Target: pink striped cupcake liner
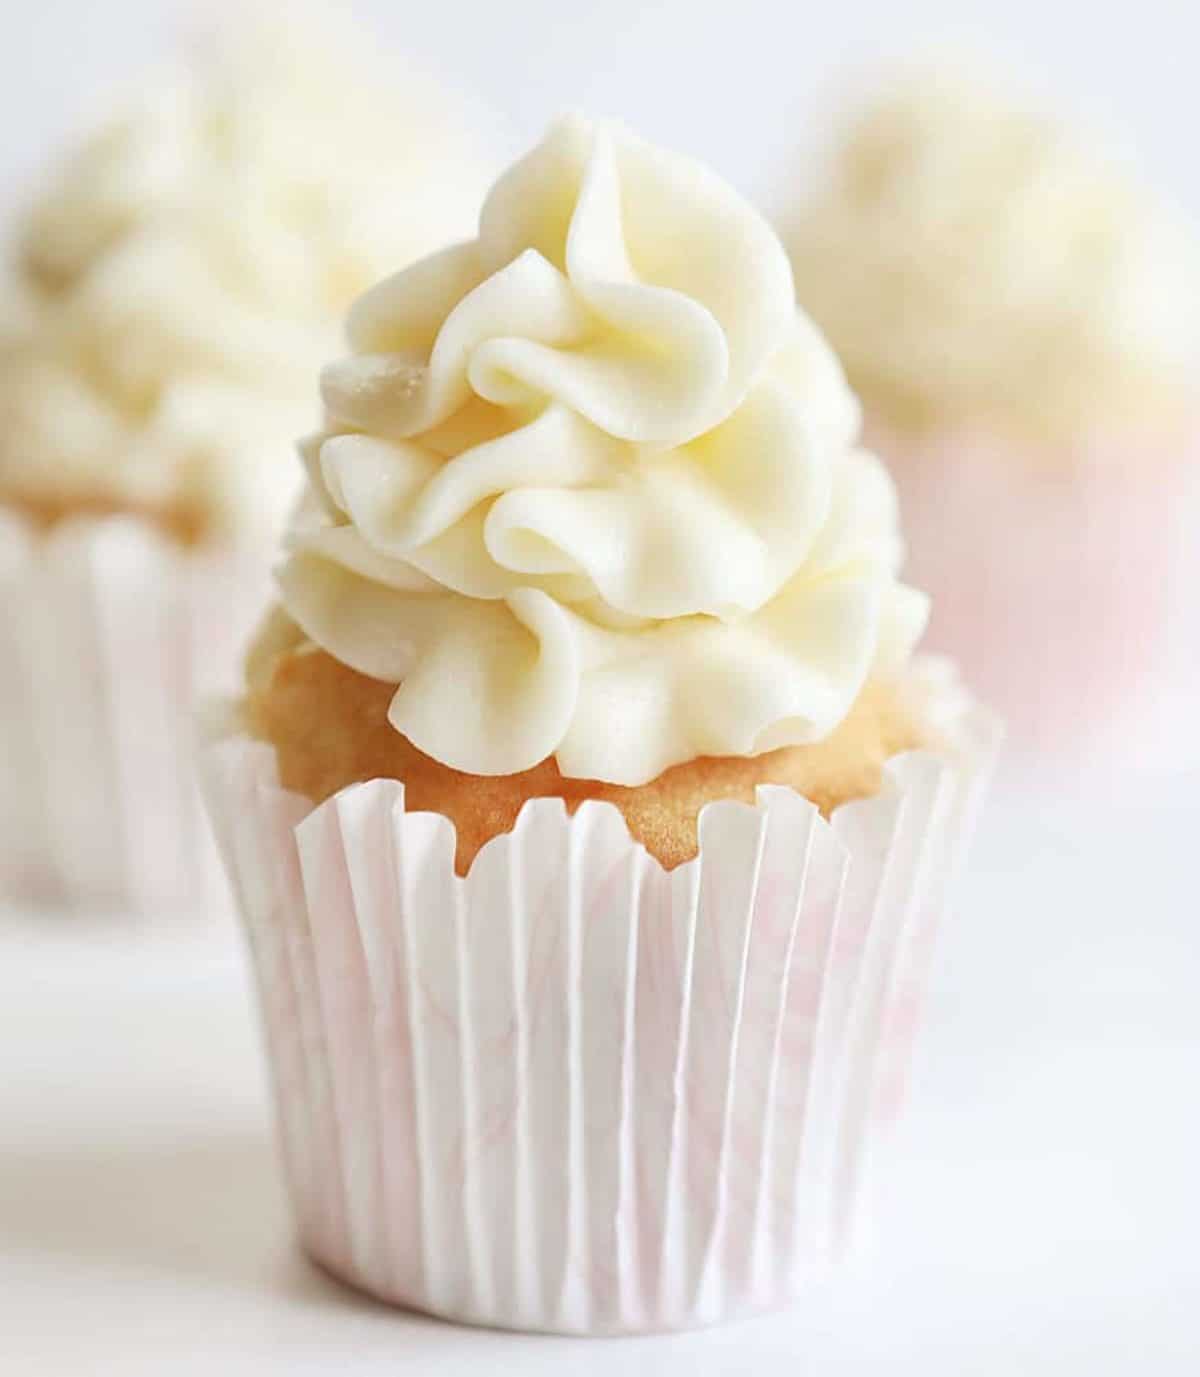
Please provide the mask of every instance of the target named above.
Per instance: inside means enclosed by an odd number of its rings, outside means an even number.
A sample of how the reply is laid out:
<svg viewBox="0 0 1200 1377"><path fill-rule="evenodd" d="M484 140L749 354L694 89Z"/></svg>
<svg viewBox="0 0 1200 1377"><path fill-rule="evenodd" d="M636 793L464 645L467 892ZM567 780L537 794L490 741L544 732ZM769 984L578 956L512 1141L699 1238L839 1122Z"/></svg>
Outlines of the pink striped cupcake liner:
<svg viewBox="0 0 1200 1377"><path fill-rule="evenodd" d="M230 908L231 899L198 788L194 712L203 695L231 691L239 679L242 645L264 605L269 583L266 566L246 556L184 551L141 522L127 518L69 521L44 535L0 509L0 898L12 902L145 911Z"/></svg>
<svg viewBox="0 0 1200 1377"><path fill-rule="evenodd" d="M513 831L486 844L464 878L454 874L454 828L440 815L406 812L403 784L381 780L349 788L316 808L279 787L272 748L232 734L206 747L208 794L251 944L262 1007L287 1179L302 1246L329 1271L387 1301L472 1324L591 1335L694 1327L786 1304L836 1256L851 1227L860 1178L887 1124L925 978L929 945L962 853L998 737L992 717L967 707L940 748L896 757L878 796L839 807L829 821L789 788L760 788L756 804L710 803L700 818L700 855L668 873L632 839L613 806L587 802L570 818L558 800L528 802Z"/></svg>
<svg viewBox="0 0 1200 1377"><path fill-rule="evenodd" d="M1013 758L1071 776L1177 766L1182 758L1200 760L1200 735L1193 701L1200 674L1200 550L1193 534L1200 519L1200 430L1170 454L1133 444L1087 445L1072 455L1038 457L982 435L947 436L921 444L873 434L872 445L886 458L898 486L908 547L906 579L931 595L933 611L925 645L958 660L968 681L1004 716Z"/></svg>

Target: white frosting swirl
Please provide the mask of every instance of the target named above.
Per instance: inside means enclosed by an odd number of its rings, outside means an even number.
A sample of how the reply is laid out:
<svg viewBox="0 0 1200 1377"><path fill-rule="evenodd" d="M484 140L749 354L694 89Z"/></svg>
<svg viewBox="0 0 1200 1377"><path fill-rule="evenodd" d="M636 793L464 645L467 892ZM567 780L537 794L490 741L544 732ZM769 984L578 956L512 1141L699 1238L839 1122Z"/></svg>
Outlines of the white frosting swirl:
<svg viewBox="0 0 1200 1377"><path fill-rule="evenodd" d="M266 26L195 69L152 87L130 110L86 140L24 220L20 260L27 321L0 361L0 494L142 501L185 497L205 509L217 532L261 538L277 527L301 479L287 437L314 425L313 382L336 348L346 304L383 273L468 230L484 184L483 154L465 116L431 81L379 65L341 30Z"/></svg>
<svg viewBox="0 0 1200 1377"><path fill-rule="evenodd" d="M789 234L799 298L827 333L864 401L888 421L917 426L994 424L1053 440L1080 436L1103 426L1157 424L1195 399L1200 341L1200 262L1192 235L1123 173L1042 117L1013 106L978 75L960 76L936 67L906 75L887 87L847 130L827 182Z"/></svg>
<svg viewBox="0 0 1200 1377"><path fill-rule="evenodd" d="M426 754L474 774L516 773L554 755L563 774L635 785L698 755L747 755L823 737L845 716L870 670L902 662L923 625L924 599L895 582L901 553L893 486L877 460L853 448L859 414L834 358L806 320L796 315L788 260L772 231L731 189L691 160L664 153L616 126L567 120L503 177L486 200L476 241L452 247L383 282L354 305L348 325L354 355L324 372L327 431L303 447L320 512L297 524L281 580L286 607L308 636L352 668L398 686L389 717Z"/></svg>

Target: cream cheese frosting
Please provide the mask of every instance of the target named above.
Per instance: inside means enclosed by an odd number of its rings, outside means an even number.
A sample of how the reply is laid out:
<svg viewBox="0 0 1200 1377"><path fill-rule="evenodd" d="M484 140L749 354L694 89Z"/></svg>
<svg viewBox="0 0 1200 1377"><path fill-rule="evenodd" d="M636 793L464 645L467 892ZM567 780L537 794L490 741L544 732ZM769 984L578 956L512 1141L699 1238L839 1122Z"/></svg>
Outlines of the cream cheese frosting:
<svg viewBox="0 0 1200 1377"><path fill-rule="evenodd" d="M870 411L907 427L995 424L1055 441L1107 427L1156 425L1195 402L1200 344L1200 258L1187 227L1143 191L1133 177L1044 118L1007 99L989 78L932 66L906 73L888 85L850 126L835 153L831 174L789 233L799 297L828 335Z"/></svg>
<svg viewBox="0 0 1200 1377"><path fill-rule="evenodd" d="M22 221L16 270L24 308L24 327L5 338L0 366L0 497L105 498L117 504L186 500L203 509L214 534L254 539L276 532L302 478L287 438L317 423L314 386L320 367L338 348L346 304L385 272L470 229L485 181L483 146L465 113L428 78L376 64L351 35L319 26L257 27L190 71L163 80L82 144Z"/></svg>
<svg viewBox="0 0 1200 1377"><path fill-rule="evenodd" d="M795 305L789 262L774 232L733 190L692 160L659 150L616 125L569 118L497 182L482 208L477 239L454 245L385 280L354 304L347 325L352 354L323 373L327 428L303 446L312 499L292 530L280 579L285 607L306 636L356 671L397 686L388 717L418 748L449 766L479 775L517 773L553 756L564 775L635 786L699 755L747 755L824 738L845 716L869 674L899 669L924 625L925 599L896 581L902 553L893 485L878 461L855 446L860 414L831 351Z"/></svg>

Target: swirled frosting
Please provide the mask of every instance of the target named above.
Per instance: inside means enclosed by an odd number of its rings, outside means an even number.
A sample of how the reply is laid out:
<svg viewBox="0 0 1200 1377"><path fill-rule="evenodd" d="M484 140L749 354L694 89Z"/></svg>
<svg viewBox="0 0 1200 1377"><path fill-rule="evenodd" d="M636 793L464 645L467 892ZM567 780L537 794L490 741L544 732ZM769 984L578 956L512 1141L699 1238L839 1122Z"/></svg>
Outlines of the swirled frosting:
<svg viewBox="0 0 1200 1377"><path fill-rule="evenodd" d="M429 79L376 65L350 34L323 26L283 29L268 25L251 31L190 70L155 84L129 109L86 140L24 217L18 242L17 287L26 300L23 327L5 340L0 365L0 495L70 505L71 497L131 505L188 503L215 534L257 538L266 526L275 534L302 478L288 439L318 422L313 386L321 365L340 347L340 323L348 302L385 272L470 229L484 183L483 154L466 117Z"/></svg>
<svg viewBox="0 0 1200 1377"><path fill-rule="evenodd" d="M930 67L898 78L850 125L835 155L831 174L789 235L800 300L825 330L869 410L906 427L993 424L1053 441L1085 435L1100 427L1157 425L1195 398L1200 340L1200 259L1185 226L1139 189L1135 180L1041 116L1012 105L985 80Z"/></svg>
<svg viewBox="0 0 1200 1377"><path fill-rule="evenodd" d="M901 552L893 486L878 461L854 447L859 412L831 352L795 306L788 259L771 229L727 186L694 162L659 150L617 126L567 119L499 181L484 203L477 239L451 247L386 280L359 300L348 317L352 355L323 373L327 429L303 447L315 500L292 533L280 580L286 609L307 636L352 669L397 686L389 720L426 754L473 775L513 774L553 756L564 775L635 785L698 755L748 755L824 737L844 717L871 671L898 667L924 624L924 599L896 582Z"/></svg>

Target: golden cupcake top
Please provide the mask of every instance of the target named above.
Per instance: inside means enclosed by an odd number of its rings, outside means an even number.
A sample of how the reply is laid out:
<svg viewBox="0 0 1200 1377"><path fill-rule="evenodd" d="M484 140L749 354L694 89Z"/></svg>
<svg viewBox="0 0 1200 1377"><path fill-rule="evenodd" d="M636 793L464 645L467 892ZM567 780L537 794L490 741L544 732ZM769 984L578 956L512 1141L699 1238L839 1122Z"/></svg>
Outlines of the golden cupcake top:
<svg viewBox="0 0 1200 1377"><path fill-rule="evenodd" d="M275 533L299 483L288 437L316 423L313 386L319 368L338 347L340 322L347 303L384 272L469 229L483 183L481 151L464 115L430 80L379 64L353 34L308 22L297 26L254 25L217 45L191 67L154 82L131 105L83 140L21 217L14 256L21 324L6 332L0 356L0 498L42 508L104 505L139 510L190 508L212 535L253 537L265 529Z"/></svg>
<svg viewBox="0 0 1200 1377"><path fill-rule="evenodd" d="M435 762L475 775L514 775L552 758L560 775L635 786L695 757L750 756L827 737L848 714L869 676L899 670L924 625L925 599L897 581L902 552L894 491L883 466L857 446L858 408L827 345L795 306L791 271L777 235L732 189L693 160L655 148L618 125L567 118L499 180L483 204L478 233L386 279L352 306L348 326L351 355L324 370L325 429L303 445L311 498L291 531L280 577L284 606L305 637L356 672L391 686L390 725Z"/></svg>
<svg viewBox="0 0 1200 1377"><path fill-rule="evenodd" d="M792 226L789 239L800 299L826 332L872 415L901 427L988 426L1051 442L1085 437L1103 429L1156 427L1195 407L1200 351L1200 260L1190 228L1145 190L1131 172L976 72L931 66L902 74L884 85L844 130L826 178Z"/></svg>

